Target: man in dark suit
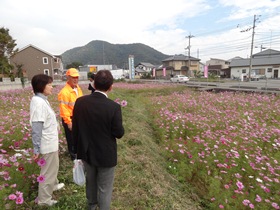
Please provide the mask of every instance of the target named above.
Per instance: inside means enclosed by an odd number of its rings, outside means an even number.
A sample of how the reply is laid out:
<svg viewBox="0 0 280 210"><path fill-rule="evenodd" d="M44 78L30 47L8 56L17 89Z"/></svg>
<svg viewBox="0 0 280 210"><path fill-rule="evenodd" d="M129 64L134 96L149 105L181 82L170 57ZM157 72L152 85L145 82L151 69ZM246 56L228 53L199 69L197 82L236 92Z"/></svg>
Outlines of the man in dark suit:
<svg viewBox="0 0 280 210"><path fill-rule="evenodd" d="M97 208L98 205L100 210L109 210L113 188L114 174L115 167L117 164L117 147L116 138L121 138L124 134L124 128L122 122L122 115L120 105L107 97L107 95L112 89L113 81L113 77L110 71L106 70L99 70L95 76L95 80L94 85L96 89L94 93L78 98L75 103L72 121L72 132L74 143L74 151L77 155L77 159L82 159L85 167L86 175L86 195L88 202L88 209L92 210Z"/></svg>

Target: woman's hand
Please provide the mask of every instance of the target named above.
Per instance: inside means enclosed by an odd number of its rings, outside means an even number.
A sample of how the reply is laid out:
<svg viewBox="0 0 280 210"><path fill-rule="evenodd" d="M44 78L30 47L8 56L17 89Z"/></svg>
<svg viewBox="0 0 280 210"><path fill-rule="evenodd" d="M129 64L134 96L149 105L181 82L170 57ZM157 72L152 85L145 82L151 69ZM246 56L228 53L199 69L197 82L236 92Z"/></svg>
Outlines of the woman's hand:
<svg viewBox="0 0 280 210"><path fill-rule="evenodd" d="M38 160L40 154L33 154L33 157L32 157L34 161Z"/></svg>

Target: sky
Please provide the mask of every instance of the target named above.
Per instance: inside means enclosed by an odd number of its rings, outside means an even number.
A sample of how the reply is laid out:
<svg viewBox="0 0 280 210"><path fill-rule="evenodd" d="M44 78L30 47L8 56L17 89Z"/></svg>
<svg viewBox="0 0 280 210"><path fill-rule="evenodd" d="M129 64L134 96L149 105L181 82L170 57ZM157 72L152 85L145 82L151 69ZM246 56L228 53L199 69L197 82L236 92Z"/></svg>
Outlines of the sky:
<svg viewBox="0 0 280 210"><path fill-rule="evenodd" d="M226 60L231 59L237 56L247 58L251 55L267 49L280 50L280 0L159 0L79 0L50 0L46 1L30 0L0 0L0 27L8 28L10 34L16 42L19 49L31 44L53 55L59 55L70 49L83 46L94 40L106 41L112 44L124 44L141 43L151 47L160 52L169 55L181 54L198 58L203 62L215 58Z"/></svg>

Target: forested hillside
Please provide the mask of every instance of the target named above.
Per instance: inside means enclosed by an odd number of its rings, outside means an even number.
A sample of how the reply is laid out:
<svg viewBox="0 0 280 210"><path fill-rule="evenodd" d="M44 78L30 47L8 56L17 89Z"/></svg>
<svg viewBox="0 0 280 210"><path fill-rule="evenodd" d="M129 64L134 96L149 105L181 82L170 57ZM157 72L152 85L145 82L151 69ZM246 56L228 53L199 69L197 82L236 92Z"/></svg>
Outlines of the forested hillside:
<svg viewBox="0 0 280 210"><path fill-rule="evenodd" d="M170 55L166 55L146 45L140 43L128 44L111 44L107 42L103 41L96 40L90 42L86 45L81 47L77 47L66 51L62 55L63 62L65 66L73 62L79 62L85 65L104 65L102 64L109 65L115 65L119 68L128 68L128 55L134 55L134 61L135 65L142 62L150 63L154 65L160 65L162 60L166 59Z"/></svg>

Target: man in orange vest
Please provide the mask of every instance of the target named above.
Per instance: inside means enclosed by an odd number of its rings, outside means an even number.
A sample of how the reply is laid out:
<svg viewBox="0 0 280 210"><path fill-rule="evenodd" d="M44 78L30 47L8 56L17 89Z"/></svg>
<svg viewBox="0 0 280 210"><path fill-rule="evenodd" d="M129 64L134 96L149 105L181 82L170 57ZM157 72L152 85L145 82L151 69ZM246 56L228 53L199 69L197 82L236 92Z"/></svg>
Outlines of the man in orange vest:
<svg viewBox="0 0 280 210"><path fill-rule="evenodd" d="M76 159L75 158L75 155L73 151L73 147L72 132L71 134L72 128L72 114L74 106L76 99L83 95L82 91L78 84L79 77L79 73L77 69L73 68L71 68L67 70L66 74L67 78L67 82L66 84L61 90L58 95L58 99L60 103L59 107L60 109L60 116L62 119L62 124L64 128L66 139L67 141L68 151L72 160Z"/></svg>

